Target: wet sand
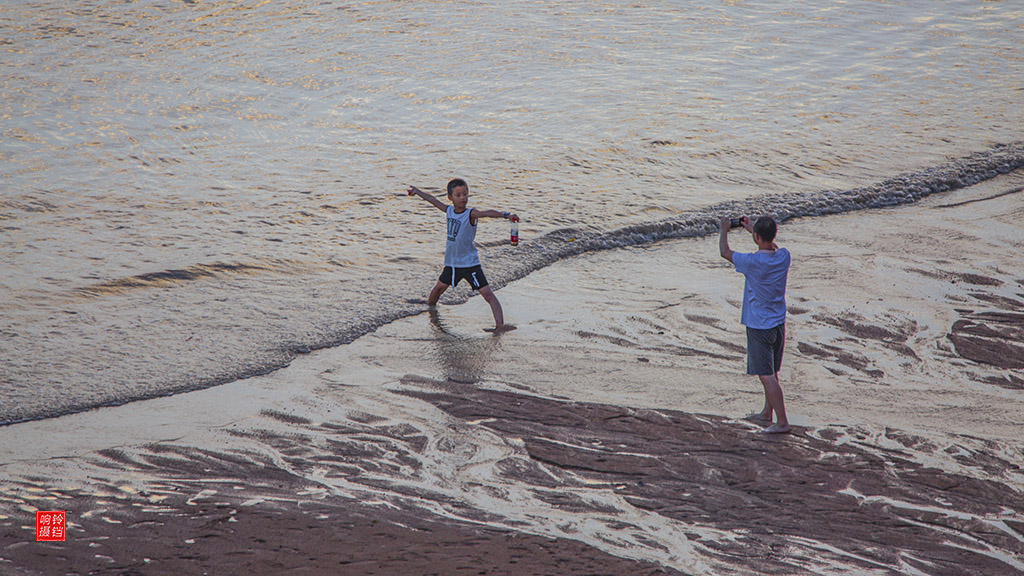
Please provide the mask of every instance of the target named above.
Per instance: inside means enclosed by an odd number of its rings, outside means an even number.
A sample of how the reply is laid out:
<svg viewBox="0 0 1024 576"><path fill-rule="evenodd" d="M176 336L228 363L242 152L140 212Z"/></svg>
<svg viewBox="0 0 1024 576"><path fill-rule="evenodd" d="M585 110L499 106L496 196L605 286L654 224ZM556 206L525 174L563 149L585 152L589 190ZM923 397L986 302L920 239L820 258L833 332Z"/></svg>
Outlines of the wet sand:
<svg viewBox="0 0 1024 576"><path fill-rule="evenodd" d="M285 370L203 391L0 429L5 454L0 471L0 573L513 574L1024 574L1024 447L1019 439L1024 416L1024 237L1019 230L1024 208L1023 175L1013 174L911 206L784 223L778 240L793 252L786 360L781 374L794 434L768 437L741 416L761 407L760 385L743 373L744 339L738 320L742 278L717 256L717 239L707 238L592 254L555 264L497 292L516 330L495 337L484 332L491 314L481 299L395 322L346 346L302 356ZM35 510L68 510L69 535L66 543L36 543L31 529ZM744 236L734 232L733 248L744 250Z"/></svg>

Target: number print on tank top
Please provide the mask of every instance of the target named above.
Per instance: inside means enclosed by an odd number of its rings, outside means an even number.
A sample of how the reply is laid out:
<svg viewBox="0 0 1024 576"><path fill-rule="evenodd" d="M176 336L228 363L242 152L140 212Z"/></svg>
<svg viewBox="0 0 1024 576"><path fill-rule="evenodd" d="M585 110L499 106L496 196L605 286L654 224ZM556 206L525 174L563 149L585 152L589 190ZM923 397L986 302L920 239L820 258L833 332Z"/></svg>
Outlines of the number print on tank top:
<svg viewBox="0 0 1024 576"><path fill-rule="evenodd" d="M448 235L448 240L455 241L461 226L461 221L456 219L449 218L447 221Z"/></svg>

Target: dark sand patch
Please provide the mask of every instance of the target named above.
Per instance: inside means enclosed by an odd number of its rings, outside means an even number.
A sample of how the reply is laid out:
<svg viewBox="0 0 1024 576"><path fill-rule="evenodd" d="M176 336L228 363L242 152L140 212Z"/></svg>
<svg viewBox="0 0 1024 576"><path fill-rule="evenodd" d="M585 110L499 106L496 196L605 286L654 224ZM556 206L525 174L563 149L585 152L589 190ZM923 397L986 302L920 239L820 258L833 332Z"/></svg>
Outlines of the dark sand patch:
<svg viewBox="0 0 1024 576"><path fill-rule="evenodd" d="M872 340L880 342L885 346L903 356L909 357L915 360L921 360L916 352L905 343L918 332L918 326L916 322L909 319L890 316L884 319L888 325L875 324L859 315L846 313L834 316L819 314L815 316L815 320L834 326L853 337L862 340ZM840 353L837 357L850 359L847 355ZM819 353L811 355L822 357ZM840 363L848 363L841 359ZM862 366L857 370L865 370Z"/></svg>
<svg viewBox="0 0 1024 576"><path fill-rule="evenodd" d="M415 481L430 472L427 450L460 450L462 445L440 446L420 427L353 410L348 418L322 422L264 409L260 428L226 431L243 443L223 452L170 442L100 451L90 458L90 488L58 491L40 477L11 479L0 498L0 572L16 574L440 574L561 575L680 574L680 566L695 561L725 575L918 572L932 576L1018 573L1024 548L1024 496L997 478L1022 472L995 444L947 445L897 430L886 430L880 444L857 430L836 426L797 429L787 437L765 437L757 427L721 417L562 400L407 376L398 393L434 404L453 418L452 427L484 429L518 448L496 460L494 491L521 486L554 511L578 514L599 526L595 542L537 535L503 511ZM664 558L677 558L670 542L644 530L659 524L637 514L663 518L694 554L668 566L627 558L622 536ZM29 510L18 504L69 511L69 541L62 543L34 543ZM953 460L981 477L952 473L920 464L922 455ZM110 477L137 479L128 485ZM606 538L611 550L598 547Z"/></svg>
<svg viewBox="0 0 1024 576"><path fill-rule="evenodd" d="M925 270L918 268L906 268L906 271L915 273L926 277L935 279L946 280L952 283L963 283L971 285L997 287L1003 285L1003 281L998 279L983 275L972 273L956 272L938 269L932 270ZM968 237L964 237L963 240L973 240L973 238Z"/></svg>
<svg viewBox="0 0 1024 576"><path fill-rule="evenodd" d="M851 335L858 338L886 341L904 341L916 331L916 326L911 322L901 326L885 327L868 322L860 315L847 314L836 316L816 315L815 319L834 326Z"/></svg>
<svg viewBox="0 0 1024 576"><path fill-rule="evenodd" d="M707 326L714 327L718 328L721 322L721 319L717 318L693 314L684 314L684 317L688 320L692 322L699 323Z"/></svg>
<svg viewBox="0 0 1024 576"><path fill-rule="evenodd" d="M586 331L577 331L576 336L583 339L593 339L602 340L617 346L629 348L639 348L638 344L632 341L618 337Z"/></svg>
<svg viewBox="0 0 1024 576"><path fill-rule="evenodd" d="M884 376L884 371L872 368L872 363L866 356L835 346L827 344L816 345L806 342L798 342L797 349L801 354L830 362L834 362L874 377Z"/></svg>
<svg viewBox="0 0 1024 576"><path fill-rule="evenodd" d="M988 293L978 292L971 292L970 296L989 305L1003 310L1024 312L1024 301L1015 298Z"/></svg>
<svg viewBox="0 0 1024 576"><path fill-rule="evenodd" d="M737 357L691 347L673 344L666 344L642 346L638 343L619 337L587 331L576 331L575 336L582 339L597 340L604 341L619 347L637 349L656 352L681 357L693 356L729 360L739 360ZM745 352L745 349L711 338L706 338L710 342L715 343L735 352Z"/></svg>
<svg viewBox="0 0 1024 576"><path fill-rule="evenodd" d="M0 572L19 574L74 574L107 575L162 574L323 574L361 576L562 574L569 575L621 574L662 575L682 574L672 569L619 558L577 541L549 538L447 520L420 511L368 506L353 501L264 502L254 505L240 505L240 499L227 497L199 500L179 496L148 507L139 502L100 500L70 493L66 506L72 523L66 542L32 543L32 533L8 521L0 525ZM98 508L102 513L85 516Z"/></svg>
<svg viewBox="0 0 1024 576"><path fill-rule="evenodd" d="M1001 377L993 376L985 377L982 381L1009 389L1020 390L1024 390L1024 378L1021 378L1012 373Z"/></svg>
<svg viewBox="0 0 1024 576"><path fill-rule="evenodd" d="M404 393L428 401L461 420L478 421L502 435L522 438L531 459L612 488L634 506L678 520L731 533L732 538L710 539L695 529L690 538L711 556L728 563L740 573L811 574L813 566L830 559L863 570L900 571L910 567L929 575L1008 574L1016 570L993 555L1003 554L1010 558L1024 554L1024 542L1019 531L1002 529L996 519L1012 509L1015 523L1024 511L1024 496L1005 485L925 467L897 449L871 450L855 443L830 441L845 434L841 429L827 429L816 435L798 428L790 437L768 438L748 426L719 417L571 402L445 383L431 389L408 390ZM990 455L983 464L1011 470L1020 468ZM894 432L893 439L904 445L920 443L911 436Z"/></svg>
<svg viewBox="0 0 1024 576"><path fill-rule="evenodd" d="M970 294L983 305L996 306L998 310L975 312L971 310L958 309L959 318L952 326L948 337L961 357L977 362L999 368L1015 370L1024 369L1024 307L1024 303L1011 298L985 293Z"/></svg>

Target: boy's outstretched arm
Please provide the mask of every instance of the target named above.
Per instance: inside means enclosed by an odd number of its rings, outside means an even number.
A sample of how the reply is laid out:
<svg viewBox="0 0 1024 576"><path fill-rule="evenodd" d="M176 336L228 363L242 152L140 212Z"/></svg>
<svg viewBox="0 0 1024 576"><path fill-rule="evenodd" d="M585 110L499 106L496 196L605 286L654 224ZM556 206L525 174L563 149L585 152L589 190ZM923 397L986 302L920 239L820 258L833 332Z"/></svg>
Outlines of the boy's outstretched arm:
<svg viewBox="0 0 1024 576"><path fill-rule="evenodd" d="M410 196L417 195L430 203L442 211L447 211L447 205L433 195L426 193L414 186L410 186L406 193Z"/></svg>
<svg viewBox="0 0 1024 576"><path fill-rule="evenodd" d="M510 220L518 220L518 216L513 213L497 211L498 210L486 210L472 209L471 216L472 219L485 218L502 218Z"/></svg>

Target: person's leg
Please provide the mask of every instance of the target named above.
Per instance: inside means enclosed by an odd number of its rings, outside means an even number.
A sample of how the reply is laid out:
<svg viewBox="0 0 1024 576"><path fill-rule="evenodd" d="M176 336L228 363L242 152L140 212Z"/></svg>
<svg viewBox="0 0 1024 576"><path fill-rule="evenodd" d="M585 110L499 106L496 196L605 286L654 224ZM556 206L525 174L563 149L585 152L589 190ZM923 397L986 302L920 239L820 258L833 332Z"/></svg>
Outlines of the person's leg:
<svg viewBox="0 0 1024 576"><path fill-rule="evenodd" d="M745 419L757 421L772 422L773 418L773 411L767 400L767 390L765 393L765 400L764 405L761 411L752 413L747 416Z"/></svg>
<svg viewBox="0 0 1024 576"><path fill-rule="evenodd" d="M778 377L777 373L773 375L760 375L759 378L764 388L766 405L773 411L777 419L776 423L764 430L765 433L784 433L790 431L790 426L786 415L783 392Z"/></svg>
<svg viewBox="0 0 1024 576"><path fill-rule="evenodd" d="M449 288L449 284L443 283L445 282L438 281L433 288L429 294L427 302L428 306L435 307L441 295Z"/></svg>
<svg viewBox="0 0 1024 576"><path fill-rule="evenodd" d="M747 340L747 374L756 375L760 378L762 374L769 374L772 368L772 357L768 331L746 328ZM766 387L764 404L761 411L749 414L746 419L771 423L773 418L773 409L769 400L768 391Z"/></svg>
<svg viewBox="0 0 1024 576"><path fill-rule="evenodd" d="M774 411L769 401L768 388L765 384L764 376L759 376L763 386L765 389L765 395L764 406L760 412L751 414L747 419L756 420L760 420L769 422L773 422L773 415ZM775 380L781 388L781 382L777 371L774 375Z"/></svg>
<svg viewBox="0 0 1024 576"><path fill-rule="evenodd" d="M480 294L490 306L494 317L496 330L504 326L503 311L500 303L489 286L484 286L479 289Z"/></svg>
<svg viewBox="0 0 1024 576"><path fill-rule="evenodd" d="M772 395L772 403L777 421L775 425L768 428L764 432L773 433L780 433L789 432L790 428L785 410L784 400L779 373L785 348L785 324L783 323L773 328L772 356L773 360L774 376L766 385L763 381L766 395L766 405L769 404L769 391ZM769 414L768 422L771 422L771 415Z"/></svg>

